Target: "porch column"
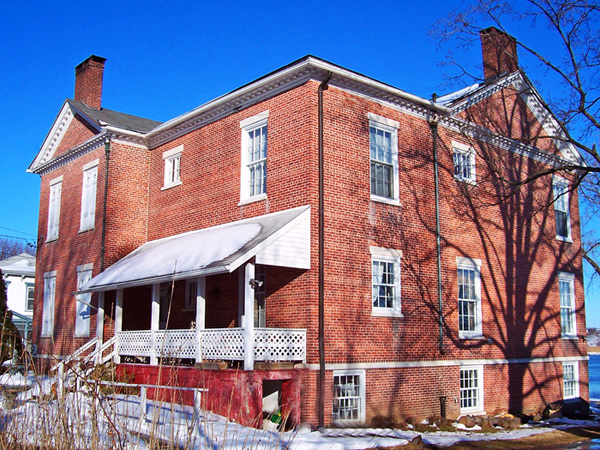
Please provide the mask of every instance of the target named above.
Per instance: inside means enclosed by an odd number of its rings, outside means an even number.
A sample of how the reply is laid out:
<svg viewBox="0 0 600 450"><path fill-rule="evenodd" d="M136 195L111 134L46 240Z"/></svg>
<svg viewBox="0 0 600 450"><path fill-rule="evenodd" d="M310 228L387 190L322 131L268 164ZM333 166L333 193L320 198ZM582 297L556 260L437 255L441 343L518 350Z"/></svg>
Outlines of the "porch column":
<svg viewBox="0 0 600 450"><path fill-rule="evenodd" d="M206 277L202 277L197 279L196 302L196 340L197 344L196 351L196 363L202 362L202 347L201 332L205 327L205 306Z"/></svg>
<svg viewBox="0 0 600 450"><path fill-rule="evenodd" d="M255 276L255 266L252 262L248 262L245 266L244 287L244 364L244 370L254 370L254 304L254 290L250 282Z"/></svg>
<svg viewBox="0 0 600 450"><path fill-rule="evenodd" d="M160 284L154 284L152 287L152 294L151 317L151 348L150 365L158 365L158 359L156 353L156 333L159 329L160 313Z"/></svg>
<svg viewBox="0 0 600 450"><path fill-rule="evenodd" d="M118 289L116 292L115 317L115 326L114 333L116 337L122 331L123 313L123 289ZM114 363L120 363L119 346L117 341L116 351L114 358Z"/></svg>
<svg viewBox="0 0 600 450"><path fill-rule="evenodd" d="M97 323L96 332L96 351L98 351L102 345L104 336L105 306L105 292L101 291L98 295ZM99 363L103 355L98 354L96 363Z"/></svg>

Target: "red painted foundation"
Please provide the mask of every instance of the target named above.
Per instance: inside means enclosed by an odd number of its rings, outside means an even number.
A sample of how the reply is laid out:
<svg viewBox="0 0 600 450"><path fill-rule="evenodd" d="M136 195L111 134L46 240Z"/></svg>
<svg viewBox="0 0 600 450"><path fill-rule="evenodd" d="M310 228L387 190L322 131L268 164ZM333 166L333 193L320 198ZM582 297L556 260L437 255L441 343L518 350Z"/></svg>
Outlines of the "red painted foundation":
<svg viewBox="0 0 600 450"><path fill-rule="evenodd" d="M289 427L300 424L300 398L303 371L298 369L282 370L261 370L247 371L230 369L220 370L199 369L190 367L167 367L133 364L120 364L117 369L120 376L132 383L204 388L209 390L202 394L202 407L246 426L258 427L262 426L263 416L263 382L268 381L281 381L279 401L281 412ZM188 391L148 389L148 398L193 406L193 393Z"/></svg>

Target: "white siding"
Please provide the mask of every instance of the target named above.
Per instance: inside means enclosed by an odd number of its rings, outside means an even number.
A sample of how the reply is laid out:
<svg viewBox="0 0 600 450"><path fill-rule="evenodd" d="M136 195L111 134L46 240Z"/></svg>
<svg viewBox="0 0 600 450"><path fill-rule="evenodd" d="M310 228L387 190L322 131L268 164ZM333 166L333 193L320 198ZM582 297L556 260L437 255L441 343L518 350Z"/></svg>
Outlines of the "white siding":
<svg viewBox="0 0 600 450"><path fill-rule="evenodd" d="M306 214L302 221L266 248L256 255L256 263L260 264L305 269L310 269L310 215Z"/></svg>

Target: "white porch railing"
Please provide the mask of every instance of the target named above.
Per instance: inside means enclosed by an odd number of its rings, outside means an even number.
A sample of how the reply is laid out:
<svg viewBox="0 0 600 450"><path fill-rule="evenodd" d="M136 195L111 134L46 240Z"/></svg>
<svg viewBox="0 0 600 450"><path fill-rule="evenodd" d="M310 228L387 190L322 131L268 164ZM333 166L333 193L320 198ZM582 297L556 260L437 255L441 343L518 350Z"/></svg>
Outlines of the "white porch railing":
<svg viewBox="0 0 600 450"><path fill-rule="evenodd" d="M124 331L118 333L117 352L118 356L157 357L183 358L192 359L199 358L203 360L244 360L244 328L224 328L222 329L181 330L139 331ZM306 361L306 329L254 328L254 361Z"/></svg>

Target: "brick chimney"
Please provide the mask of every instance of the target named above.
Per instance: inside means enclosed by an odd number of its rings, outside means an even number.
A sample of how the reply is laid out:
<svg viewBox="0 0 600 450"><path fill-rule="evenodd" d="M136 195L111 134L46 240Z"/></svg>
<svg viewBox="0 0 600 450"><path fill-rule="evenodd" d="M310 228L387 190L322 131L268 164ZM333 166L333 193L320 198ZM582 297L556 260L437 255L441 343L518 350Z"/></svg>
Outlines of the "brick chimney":
<svg viewBox="0 0 600 450"><path fill-rule="evenodd" d="M104 65L107 58L92 55L75 68L75 88L74 99L82 102L92 108L101 109L102 93L103 77Z"/></svg>
<svg viewBox="0 0 600 450"><path fill-rule="evenodd" d="M511 73L518 70L518 61L516 43L516 39L494 27L491 27L480 31L480 37L482 46L484 73L484 79L493 78L507 73Z"/></svg>

